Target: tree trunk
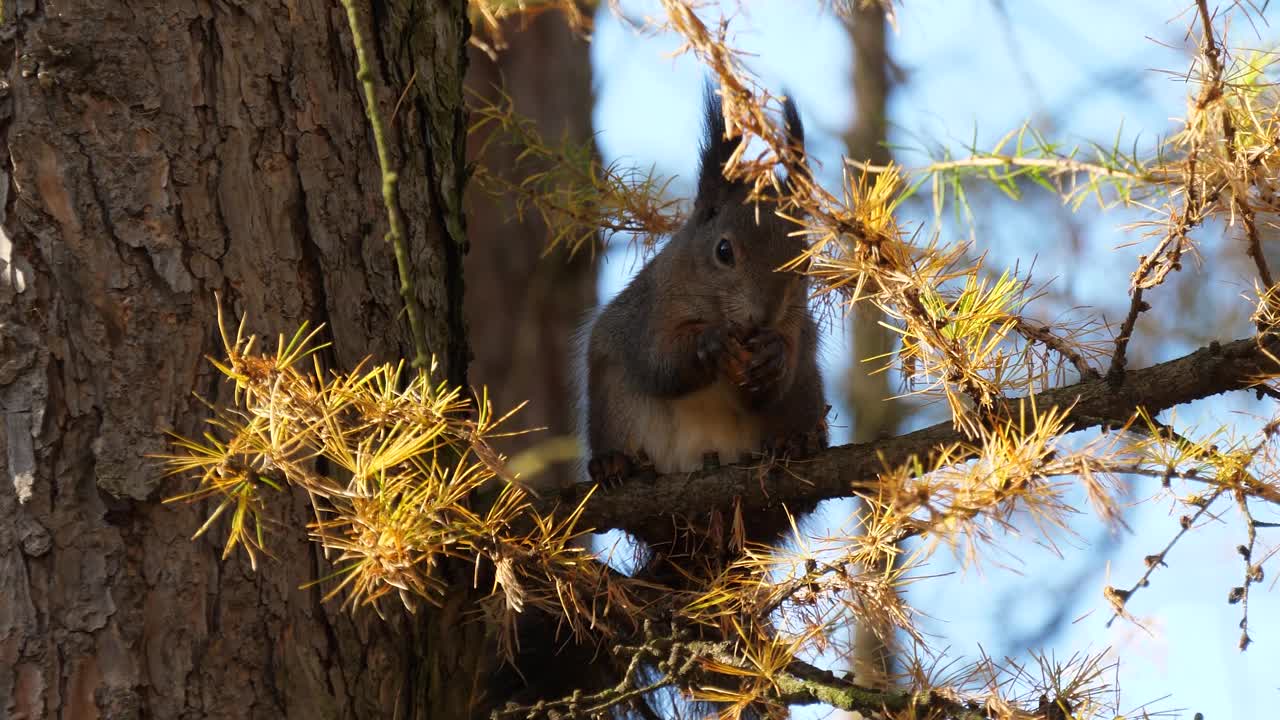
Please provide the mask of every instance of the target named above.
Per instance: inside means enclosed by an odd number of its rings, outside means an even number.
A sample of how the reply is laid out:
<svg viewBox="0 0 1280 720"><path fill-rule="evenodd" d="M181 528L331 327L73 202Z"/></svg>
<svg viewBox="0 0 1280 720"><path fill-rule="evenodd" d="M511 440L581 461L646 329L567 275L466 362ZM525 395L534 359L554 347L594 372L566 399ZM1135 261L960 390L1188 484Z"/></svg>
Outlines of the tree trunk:
<svg viewBox="0 0 1280 720"><path fill-rule="evenodd" d="M381 238L386 227L371 131L364 117L346 16L337 2L304 0L288 4L187 0L38 2L10 0L0 27L0 132L7 152L0 201L0 550L0 716L12 718L191 718L469 717L489 660L479 623L465 624L466 597L453 597L444 609L384 623L366 611L352 616L320 600L326 587L299 588L329 570L303 532L311 513L298 493L272 507L272 553L255 573L240 554L222 561L218 528L209 539L189 540L211 508L159 502L191 486L187 480L165 480L153 454L167 452L166 431L198 434L206 410L190 393L228 401L203 355L219 355L213 292L269 341L307 321L328 323L328 363L349 368L366 355L388 361L408 350L392 253ZM406 0L377 6L365 25L372 28L382 112L388 118L415 70L418 78L398 108L390 138L401 167L400 194L430 346L450 381L466 382L467 343L461 315L465 120L462 108L467 24L463 0Z"/></svg>
<svg viewBox="0 0 1280 720"><path fill-rule="evenodd" d="M854 54L853 75L855 110L853 124L845 136L846 154L849 158L877 165L887 164L891 159L887 144L887 104L891 88L885 15L881 6L870 4L852 9L848 29ZM893 395L888 374L874 372L884 360L860 361L866 358L883 358L894 350L895 336L880 323L887 319L883 312L868 303L861 303L850 313L853 351L845 382L846 401L852 413L852 442L865 443L894 433L903 418L905 407L901 401L888 399ZM892 651L880 639L876 630L860 625L856 629L853 653L853 669L859 681L871 685L884 686L893 669Z"/></svg>
<svg viewBox="0 0 1280 720"><path fill-rule="evenodd" d="M581 381L573 377L572 341L588 310L596 304L596 269L586 248L571 259L561 248L544 258L542 254L549 240L546 226L535 212L516 221L513 201L472 191L468 196L468 235L472 246L466 262L467 292L467 319L475 355L471 376L473 383L488 386L496 406L506 408L528 402L515 421L515 428L547 428L544 432L518 436L501 446L510 455L573 434L573 395ZM592 141L592 76L588 42L571 29L559 12L547 12L506 23L508 46L493 59L473 49L467 81L470 91L496 102L496 86L507 92L517 113L532 120L541 136L551 143L567 140L578 145ZM495 174L518 180L522 171L515 166L519 149L492 144L483 162ZM535 483L541 487L560 487L576 481L569 463L553 464ZM471 137L472 148L479 148L485 138L478 133Z"/></svg>

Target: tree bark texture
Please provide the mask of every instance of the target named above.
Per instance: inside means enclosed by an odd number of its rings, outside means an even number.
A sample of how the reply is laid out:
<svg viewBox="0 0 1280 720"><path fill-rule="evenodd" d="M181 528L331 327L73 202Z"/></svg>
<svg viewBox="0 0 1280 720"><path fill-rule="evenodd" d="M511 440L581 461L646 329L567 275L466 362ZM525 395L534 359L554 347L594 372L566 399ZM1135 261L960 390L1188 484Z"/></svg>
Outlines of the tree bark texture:
<svg viewBox="0 0 1280 720"><path fill-rule="evenodd" d="M197 434L206 411L191 393L230 402L203 356L220 354L213 293L220 290L233 323L242 312L269 347L304 321L328 323L326 362L348 368L367 355L388 361L409 349L380 194L381 180L355 74L351 38L342 6L329 0L288 2L164 0L9 1L0 28L0 131L6 149L0 186L0 592L0 718L191 718L467 717L481 658L478 626L458 631L465 603L385 624L366 611L354 617L320 600L326 587L299 588L330 569L302 531L311 514L297 492L272 506L271 557L254 572L240 554L221 560L221 533L190 541L211 507L159 502L190 487L189 481L166 480L152 454L167 452L166 431ZM376 6L364 22L373 29L382 112L388 118L415 69L418 79L397 110L390 137L401 166L400 194L430 346L450 380L465 382L467 347L461 314L465 119L461 100L468 27L463 0L412 0Z"/></svg>
<svg viewBox="0 0 1280 720"><path fill-rule="evenodd" d="M470 377L475 384L487 386L496 406L505 410L527 401L512 427L547 429L542 432L514 437L500 447L510 454L574 432L574 397L581 380L573 376L573 339L588 312L596 303L596 271L588 248L571 258L559 248L546 258L547 228L536 212L516 221L513 201L476 191L468 193L468 235L472 246L466 261L468 327L475 354ZM571 29L559 12L546 12L508 23L505 34L508 44L494 59L477 50L472 50L467 82L470 91L493 103L497 100L495 87L504 89L517 113L532 120L540 135L551 144L566 140L578 145L592 141L592 76L588 42ZM482 160L492 173L517 180L530 168L516 169L518 149L494 144ZM535 480L542 487L562 487L576 480L570 466L560 463ZM469 138L474 153L485 136L478 133Z"/></svg>

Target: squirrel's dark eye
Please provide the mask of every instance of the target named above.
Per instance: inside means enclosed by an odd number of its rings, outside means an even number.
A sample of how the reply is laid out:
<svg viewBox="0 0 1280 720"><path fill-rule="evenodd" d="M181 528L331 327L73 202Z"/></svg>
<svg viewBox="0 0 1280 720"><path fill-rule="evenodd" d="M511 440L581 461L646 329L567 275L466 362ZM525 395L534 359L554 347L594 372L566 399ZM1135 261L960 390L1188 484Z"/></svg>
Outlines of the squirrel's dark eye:
<svg viewBox="0 0 1280 720"><path fill-rule="evenodd" d="M715 255L717 260L722 264L731 267L734 263L734 254L732 245L728 238L721 238L715 249Z"/></svg>

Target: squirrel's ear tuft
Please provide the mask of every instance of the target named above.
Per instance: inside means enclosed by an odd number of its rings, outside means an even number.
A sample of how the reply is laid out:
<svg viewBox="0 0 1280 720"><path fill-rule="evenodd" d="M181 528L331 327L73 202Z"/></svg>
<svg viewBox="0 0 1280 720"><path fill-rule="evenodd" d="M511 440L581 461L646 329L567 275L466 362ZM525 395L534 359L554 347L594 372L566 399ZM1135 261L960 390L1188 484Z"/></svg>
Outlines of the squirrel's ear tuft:
<svg viewBox="0 0 1280 720"><path fill-rule="evenodd" d="M797 107L789 93L784 90L785 99L783 105L783 114L786 134L791 147L800 154L803 172L808 172L807 161L804 144L805 143L804 128L799 115ZM789 175L787 182L791 181Z"/></svg>
<svg viewBox="0 0 1280 720"><path fill-rule="evenodd" d="M803 125L796 105L792 97L784 91L783 109L785 128L789 142L800 151L804 150L805 135Z"/></svg>
<svg viewBox="0 0 1280 720"><path fill-rule="evenodd" d="M713 85L709 81L704 87L704 132L700 156L697 195L695 202L695 212L709 210L724 201L725 192L734 185L724 178L723 167L737 150L742 141L740 136L730 139L725 138L726 126L720 99Z"/></svg>

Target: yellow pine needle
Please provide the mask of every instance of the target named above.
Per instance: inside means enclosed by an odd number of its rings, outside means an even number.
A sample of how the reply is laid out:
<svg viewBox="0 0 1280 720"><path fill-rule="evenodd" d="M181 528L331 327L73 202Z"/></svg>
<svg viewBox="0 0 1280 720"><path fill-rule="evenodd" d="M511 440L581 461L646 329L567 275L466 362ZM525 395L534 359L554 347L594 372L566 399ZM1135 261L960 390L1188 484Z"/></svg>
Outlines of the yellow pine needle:
<svg viewBox="0 0 1280 720"><path fill-rule="evenodd" d="M345 606L374 605L393 593L410 606L416 597L437 603L447 590L434 569L446 558L473 558L490 552L491 545L530 511L523 491L507 484L481 515L471 509L472 495L505 471L505 460L487 444L495 429L513 414L495 414L483 388L474 405L455 387L432 376L435 364L403 383L404 364L369 365L366 360L350 372L324 373L315 355L320 330L304 325L291 335L279 335L272 356L251 354L257 337L245 335L243 319L233 338L220 312L219 327L228 357L214 366L236 384L235 407L217 412L208 422L225 440L206 432L203 442L177 437L172 455L164 458L169 473L198 474L198 487L168 499L188 501L221 498L197 533L207 533L219 518L229 518L223 556L242 548L254 566L266 548L260 487L281 488L275 477L309 491L316 517L310 535L328 550L336 552L336 571L324 579L337 581L325 598L345 593ZM528 577L554 583L581 564L581 550L571 547L581 506L565 518L535 522L531 531L504 541L511 551L493 557L503 565L504 588L516 608L526 601L546 602L556 595L528 589ZM344 480L316 473L311 461L323 456ZM559 592L564 603L581 604L576 594ZM298 364L311 355L309 372L300 372ZM625 599L609 588L613 600Z"/></svg>
<svg viewBox="0 0 1280 720"><path fill-rule="evenodd" d="M566 245L570 256L585 247L594 255L600 233L630 232L647 245L652 245L659 237L677 231L684 220L676 211L677 201L665 196L670 180L657 177L654 173L612 165L601 167L591 144L564 140L556 146L542 138L532 120L517 113L510 97L501 88L494 88L497 97L491 101L476 95L471 111L476 119L469 132L484 132L473 182L485 192L513 200L517 219L529 212L537 213L548 230L548 238L544 245L544 254ZM485 164L492 145L502 143L517 148L514 172L518 177L507 177L512 170L496 173Z"/></svg>

